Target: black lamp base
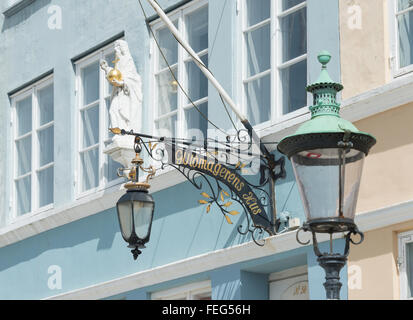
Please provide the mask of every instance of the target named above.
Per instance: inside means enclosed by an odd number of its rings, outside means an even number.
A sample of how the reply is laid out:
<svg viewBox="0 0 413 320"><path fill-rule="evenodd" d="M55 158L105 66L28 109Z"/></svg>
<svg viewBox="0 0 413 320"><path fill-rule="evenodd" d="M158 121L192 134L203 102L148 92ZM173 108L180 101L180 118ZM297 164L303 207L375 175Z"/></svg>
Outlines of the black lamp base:
<svg viewBox="0 0 413 320"><path fill-rule="evenodd" d="M345 265L347 261L347 256L338 254L324 254L319 256L317 260L322 268L325 270L326 276L326 282L323 284L325 288L326 292L326 296L328 300L340 300L340 291L342 284L340 281L340 271Z"/></svg>

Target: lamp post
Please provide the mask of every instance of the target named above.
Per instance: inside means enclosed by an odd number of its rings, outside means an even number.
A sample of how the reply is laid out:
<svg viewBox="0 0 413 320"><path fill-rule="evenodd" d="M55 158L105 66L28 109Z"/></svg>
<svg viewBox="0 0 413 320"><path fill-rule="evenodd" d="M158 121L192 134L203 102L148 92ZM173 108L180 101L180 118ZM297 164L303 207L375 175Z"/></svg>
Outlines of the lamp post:
<svg viewBox="0 0 413 320"><path fill-rule="evenodd" d="M130 170L129 175L129 180L125 185L127 191L118 201L116 205L121 232L123 239L129 244L128 247L133 249L131 251L135 260L141 252L140 249L145 248L145 244L149 241L153 217L155 203L152 197L147 191L150 187L148 180L155 174L155 170L151 167L147 169L142 167L143 161L140 156L141 149L139 137L135 137L135 149L136 155L132 162L134 166ZM149 173L145 182L138 182L139 176L139 169Z"/></svg>
<svg viewBox="0 0 413 320"><path fill-rule="evenodd" d="M314 251L318 258L319 265L326 271L326 280L324 284L328 299L338 299L341 286L339 274L341 269L346 265L350 242L357 245L362 242L364 236L358 229L354 221L355 212L364 158L376 141L374 137L357 129L354 125L339 116L340 105L336 100L337 93L343 89L342 85L331 80L326 67L331 58L327 51L323 51L317 57L322 66L322 71L317 81L307 87L307 91L313 94L314 100L314 105L310 107L311 119L299 127L296 133L283 139L278 145L277 149L291 160L299 191L302 199L307 220L301 229L297 232L297 241L304 245L298 238L298 234L300 230L312 232ZM344 253L333 253L332 234L347 232ZM330 234L330 252L326 253L319 252L316 233L325 233ZM352 234L360 234L360 241L354 242L351 238Z"/></svg>

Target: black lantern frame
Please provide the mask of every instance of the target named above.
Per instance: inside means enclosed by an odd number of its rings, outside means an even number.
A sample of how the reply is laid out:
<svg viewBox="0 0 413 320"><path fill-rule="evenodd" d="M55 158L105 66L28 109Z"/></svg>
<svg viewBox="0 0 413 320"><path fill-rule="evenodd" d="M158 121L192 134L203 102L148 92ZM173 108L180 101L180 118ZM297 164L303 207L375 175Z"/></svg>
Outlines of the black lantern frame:
<svg viewBox="0 0 413 320"><path fill-rule="evenodd" d="M118 168L118 177L124 177L124 171L129 170L128 176L129 180L125 185L127 192L118 201L116 205L119 224L120 226L123 239L129 244L128 247L133 249L131 251L135 261L142 250L139 249L145 248L145 243L149 242L154 212L155 203L152 197L147 191L150 187L149 180L154 176L156 171L153 166L146 168L142 167L144 162L140 156L140 152L142 151L141 140L137 135L134 142L134 150L136 154L135 158L131 161L133 166L130 168ZM145 210L143 204L150 205L150 214L147 229L145 236L140 236L136 228L138 227L135 223L137 219L136 215L143 212L140 210ZM147 173L146 182L139 182L139 169ZM126 226L122 221L121 214L125 214L125 217L130 224L130 231L123 230ZM136 203L142 207L138 209L135 207ZM112 129L111 130L114 134L118 133ZM121 212L124 210L129 210L129 212ZM124 208L121 204L127 204Z"/></svg>
<svg viewBox="0 0 413 320"><path fill-rule="evenodd" d="M117 207L118 220L120 225L123 239L129 244L127 248L132 248L131 252L132 252L135 261L140 253L141 255L141 249L145 248L145 244L149 241L150 237L151 230L153 218L155 203L152 197L147 190L143 189L133 189L126 192L118 201L116 205ZM134 206L135 202L148 204L152 206L147 232L145 237L140 238L136 231L135 219L134 215L140 213L134 213ZM131 229L131 233L129 237L126 237L123 229L123 225L121 215L121 210L120 205L125 203L129 204L129 208L130 220L132 224Z"/></svg>

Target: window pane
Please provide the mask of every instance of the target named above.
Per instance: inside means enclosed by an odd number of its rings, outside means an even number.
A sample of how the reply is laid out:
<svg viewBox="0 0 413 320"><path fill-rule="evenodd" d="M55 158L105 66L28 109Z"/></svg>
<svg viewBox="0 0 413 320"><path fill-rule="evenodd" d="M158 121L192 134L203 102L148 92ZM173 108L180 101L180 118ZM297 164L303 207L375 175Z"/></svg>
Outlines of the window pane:
<svg viewBox="0 0 413 320"><path fill-rule="evenodd" d="M16 140L17 160L17 175L20 176L31 171L31 167L32 145L32 139L31 135L21 140L17 141Z"/></svg>
<svg viewBox="0 0 413 320"><path fill-rule="evenodd" d="M50 122L53 121L54 117L54 113L53 106L54 104L53 85L50 85L38 91L37 94L40 115L39 116L39 124L42 125Z"/></svg>
<svg viewBox="0 0 413 320"><path fill-rule="evenodd" d="M406 252L407 270L406 268L408 283L408 298L412 298L413 296L413 243L410 243L406 244Z"/></svg>
<svg viewBox="0 0 413 320"><path fill-rule="evenodd" d="M282 0L282 10L284 11L297 5L305 1L306 0Z"/></svg>
<svg viewBox="0 0 413 320"><path fill-rule="evenodd" d="M248 117L252 125L254 125L270 120L271 114L271 95L270 91L271 83L271 79L270 74L266 76L261 78L250 82L244 85L245 86L247 109Z"/></svg>
<svg viewBox="0 0 413 320"><path fill-rule="evenodd" d="M98 186L99 182L99 163L98 152L99 148L95 148L86 152L81 153L81 169L82 167L81 177L82 181L81 190L85 191Z"/></svg>
<svg viewBox="0 0 413 320"><path fill-rule="evenodd" d="M168 137L176 137L177 129L177 117L178 116L174 115L173 116L163 119L156 121L156 129L158 133L158 135Z"/></svg>
<svg viewBox="0 0 413 320"><path fill-rule="evenodd" d="M169 70L167 70L156 76L156 82L158 93L158 116L163 115L177 109L177 99L178 85ZM176 67L172 69L174 73L175 77L177 77Z"/></svg>
<svg viewBox="0 0 413 320"><path fill-rule="evenodd" d="M410 7L413 7L413 1L409 0L398 0L398 11L400 11L406 9Z"/></svg>
<svg viewBox="0 0 413 320"><path fill-rule="evenodd" d="M399 51L400 69L413 63L413 10L399 16L398 19L399 41Z"/></svg>
<svg viewBox="0 0 413 320"><path fill-rule="evenodd" d="M188 42L195 52L198 52L204 49L208 48L208 7L205 7L187 16Z"/></svg>
<svg viewBox="0 0 413 320"><path fill-rule="evenodd" d="M38 132L39 142L39 166L42 166L54 161L54 127L52 126Z"/></svg>
<svg viewBox="0 0 413 320"><path fill-rule="evenodd" d="M207 138L208 121L201 115L195 107L185 110L186 126L187 130L186 134L188 139L202 140ZM200 111L208 118L208 102L197 106Z"/></svg>
<svg viewBox="0 0 413 320"><path fill-rule="evenodd" d="M306 91L307 79L307 64L306 60L305 60L282 70L281 74L281 78L283 101L283 110L284 114L291 112L307 105L307 95Z"/></svg>
<svg viewBox="0 0 413 320"><path fill-rule="evenodd" d="M98 143L99 139L99 106L97 105L81 111L81 115L83 132L83 138L82 136L83 142L82 147L85 148L93 145Z"/></svg>
<svg viewBox="0 0 413 320"><path fill-rule="evenodd" d="M17 125L17 135L20 136L32 130L32 100L31 96L28 97L16 103Z"/></svg>
<svg viewBox="0 0 413 320"><path fill-rule="evenodd" d="M177 42L171 33L168 28L164 28L159 30L157 36L158 41L159 45L169 64L170 65L177 63L178 53L178 44ZM158 70L168 67L164 59L160 52L158 55ZM177 22L174 22L175 27L177 27Z"/></svg>
<svg viewBox="0 0 413 320"><path fill-rule="evenodd" d="M115 52L112 53L105 56L105 60L106 60L110 68L111 66L113 69L114 65L113 61L115 61Z"/></svg>
<svg viewBox="0 0 413 320"><path fill-rule="evenodd" d="M271 0L248 0L246 1L247 11L247 27L252 26L266 19L270 18L271 8Z"/></svg>
<svg viewBox="0 0 413 320"><path fill-rule="evenodd" d="M187 92L189 93L189 97L194 101L208 96L208 80L197 65L192 61L186 63L186 68L188 80L188 88ZM201 60L205 66L208 66L208 56L207 54L203 56L202 55Z"/></svg>
<svg viewBox="0 0 413 320"><path fill-rule="evenodd" d="M246 39L247 59L247 76L249 77L266 70L270 69L271 61L270 59L271 55L271 50L270 46L271 42L270 35L270 23L264 26L251 32L245 34Z"/></svg>
<svg viewBox="0 0 413 320"><path fill-rule="evenodd" d="M18 216L27 213L31 211L31 175L28 176L15 182L16 188L17 212L16 212Z"/></svg>
<svg viewBox="0 0 413 320"><path fill-rule="evenodd" d="M54 183L53 178L54 172L54 168L53 166L38 172L39 192L39 207L42 207L49 204L53 203L54 195Z"/></svg>
<svg viewBox="0 0 413 320"><path fill-rule="evenodd" d="M110 108L110 98L106 98L105 101L106 110L105 113L106 122L105 127L107 129L112 128L110 118L109 112ZM107 139L111 139L115 136L114 135L110 130L106 130L106 134L105 138Z"/></svg>
<svg viewBox="0 0 413 320"><path fill-rule="evenodd" d="M105 56L105 60L106 60L109 66L109 67L113 68L114 67L114 63L113 62L115 59L115 53L113 53ZM113 86L107 81L105 81L106 95L111 95Z"/></svg>
<svg viewBox="0 0 413 320"><path fill-rule="evenodd" d="M287 61L306 53L307 49L307 45L306 38L307 40L306 21L306 7L285 17L281 19L281 28L283 48L282 59L283 62Z"/></svg>
<svg viewBox="0 0 413 320"><path fill-rule="evenodd" d="M83 105L89 104L99 99L99 62L96 62L82 69L82 73L83 95Z"/></svg>

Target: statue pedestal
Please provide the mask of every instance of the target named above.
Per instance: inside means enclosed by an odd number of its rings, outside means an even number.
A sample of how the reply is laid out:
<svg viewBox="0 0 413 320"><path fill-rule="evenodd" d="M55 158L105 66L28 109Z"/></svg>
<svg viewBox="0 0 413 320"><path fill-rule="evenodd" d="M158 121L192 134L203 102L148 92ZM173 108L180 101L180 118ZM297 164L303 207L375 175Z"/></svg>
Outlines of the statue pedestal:
<svg viewBox="0 0 413 320"><path fill-rule="evenodd" d="M119 163L126 169L131 167L131 161L135 158L134 141L134 136L116 136L112 138L112 143L107 146L103 151L104 153L109 155L113 160ZM124 170L123 172L125 177L127 178L130 170Z"/></svg>

